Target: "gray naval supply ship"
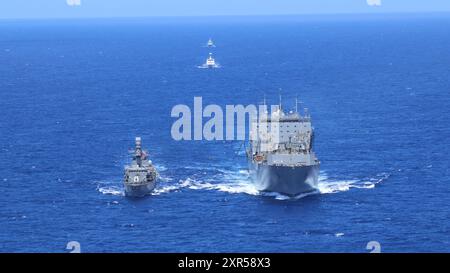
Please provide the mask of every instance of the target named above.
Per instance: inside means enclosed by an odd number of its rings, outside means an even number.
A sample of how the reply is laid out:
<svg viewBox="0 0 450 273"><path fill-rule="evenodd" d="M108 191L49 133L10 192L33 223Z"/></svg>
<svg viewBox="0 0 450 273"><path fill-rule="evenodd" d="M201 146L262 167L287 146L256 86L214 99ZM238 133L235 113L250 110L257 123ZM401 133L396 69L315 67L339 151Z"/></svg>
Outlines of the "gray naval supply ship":
<svg viewBox="0 0 450 273"><path fill-rule="evenodd" d="M247 150L247 156L249 164L249 172L254 183L259 191L266 192L276 192L291 196L295 196L304 193L313 192L317 190L320 163L312 149L314 135L310 117L306 108L302 117L297 110L297 100L295 112L285 113L281 107L281 102L276 111L269 114L267 112L260 116L258 120L253 120L250 141Z"/></svg>
<svg viewBox="0 0 450 273"><path fill-rule="evenodd" d="M124 184L125 191L125 195L131 197L142 197L152 192L156 185L157 177L157 172L152 163L148 160L146 151L143 150L141 146L141 138L136 136L135 143L135 149L133 155L133 159L131 165L125 167Z"/></svg>

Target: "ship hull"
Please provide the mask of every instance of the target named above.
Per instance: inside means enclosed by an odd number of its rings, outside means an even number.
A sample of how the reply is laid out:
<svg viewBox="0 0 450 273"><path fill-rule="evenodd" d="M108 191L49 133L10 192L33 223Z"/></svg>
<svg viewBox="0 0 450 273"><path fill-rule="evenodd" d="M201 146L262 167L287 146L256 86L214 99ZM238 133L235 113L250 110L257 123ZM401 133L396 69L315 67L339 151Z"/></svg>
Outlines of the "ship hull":
<svg viewBox="0 0 450 273"><path fill-rule="evenodd" d="M135 185L125 184L125 196L130 197L142 197L150 194L154 189L156 185L155 181L151 183L138 185Z"/></svg>
<svg viewBox="0 0 450 273"><path fill-rule="evenodd" d="M318 189L319 164L308 166L285 166L273 165L257 164L250 162L250 174L255 185L258 190L264 192L275 192L291 196L312 192Z"/></svg>

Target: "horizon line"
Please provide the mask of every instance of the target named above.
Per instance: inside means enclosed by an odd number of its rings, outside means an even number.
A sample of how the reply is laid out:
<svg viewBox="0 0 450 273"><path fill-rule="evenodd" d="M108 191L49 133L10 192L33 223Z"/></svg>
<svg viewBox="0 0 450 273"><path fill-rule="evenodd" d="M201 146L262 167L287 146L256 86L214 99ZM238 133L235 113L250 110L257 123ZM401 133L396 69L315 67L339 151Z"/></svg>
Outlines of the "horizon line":
<svg viewBox="0 0 450 273"><path fill-rule="evenodd" d="M0 17L0 21L3 20L67 20L100 19L141 19L164 18L201 18L224 17L282 17L305 16L335 16L370 15L415 15L450 14L450 10L448 11L387 11L379 12L381 11L369 12L335 12L313 13L291 13L269 14L228 14L206 15L156 15L134 16L86 16L46 17Z"/></svg>

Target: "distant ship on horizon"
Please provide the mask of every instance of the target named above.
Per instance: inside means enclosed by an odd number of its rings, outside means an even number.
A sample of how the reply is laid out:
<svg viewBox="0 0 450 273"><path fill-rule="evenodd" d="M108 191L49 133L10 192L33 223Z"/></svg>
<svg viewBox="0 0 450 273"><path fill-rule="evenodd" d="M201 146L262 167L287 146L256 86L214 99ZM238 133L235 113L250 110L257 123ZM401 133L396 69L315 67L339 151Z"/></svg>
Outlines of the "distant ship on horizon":
<svg viewBox="0 0 450 273"><path fill-rule="evenodd" d="M209 48L214 47L215 47L215 45L212 39L210 37L207 43L207 47L211 47Z"/></svg>
<svg viewBox="0 0 450 273"><path fill-rule="evenodd" d="M212 53L209 53L209 55L205 62L205 63L198 67L201 68L218 68L221 66L217 63L216 62L214 58L213 59Z"/></svg>

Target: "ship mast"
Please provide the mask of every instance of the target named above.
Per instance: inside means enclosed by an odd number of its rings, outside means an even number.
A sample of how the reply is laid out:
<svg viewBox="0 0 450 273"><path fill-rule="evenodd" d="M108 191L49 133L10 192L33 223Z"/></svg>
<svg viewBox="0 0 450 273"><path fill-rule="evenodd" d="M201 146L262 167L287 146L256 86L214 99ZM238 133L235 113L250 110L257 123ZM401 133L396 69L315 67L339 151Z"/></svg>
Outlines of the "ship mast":
<svg viewBox="0 0 450 273"><path fill-rule="evenodd" d="M280 93L279 95L279 109L281 112L282 108L282 97Z"/></svg>
<svg viewBox="0 0 450 273"><path fill-rule="evenodd" d="M140 137L136 137L135 142L135 155L136 163L140 168L142 164L142 156L141 143L141 139Z"/></svg>
<svg viewBox="0 0 450 273"><path fill-rule="evenodd" d="M303 101L298 100L298 99L296 96L295 103L295 108L296 114L297 112L300 116L300 113L298 111L298 105L300 104L301 106L302 102Z"/></svg>

